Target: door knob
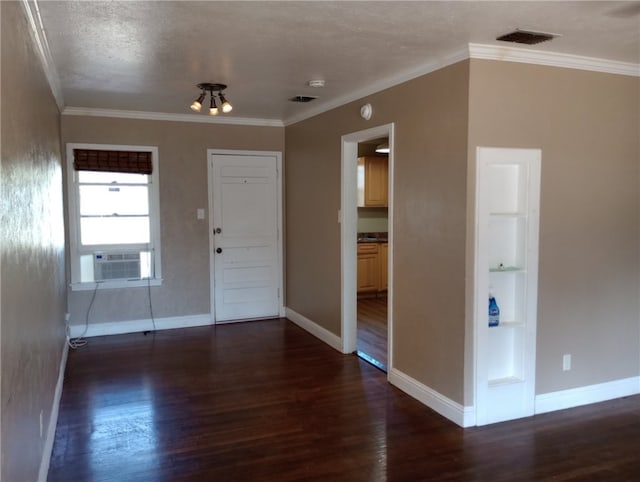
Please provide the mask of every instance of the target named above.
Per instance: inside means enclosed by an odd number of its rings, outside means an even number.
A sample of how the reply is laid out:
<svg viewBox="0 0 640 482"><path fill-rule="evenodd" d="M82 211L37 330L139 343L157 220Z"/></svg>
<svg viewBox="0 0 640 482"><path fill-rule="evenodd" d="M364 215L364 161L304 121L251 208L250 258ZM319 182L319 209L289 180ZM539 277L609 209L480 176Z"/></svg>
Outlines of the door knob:
<svg viewBox="0 0 640 482"><path fill-rule="evenodd" d="M216 249L216 253L220 254L221 252L222 254L222 248L219 247Z"/></svg>
<svg viewBox="0 0 640 482"><path fill-rule="evenodd" d="M221 228L219 227L215 229L215 233L218 234L222 233L221 232Z"/></svg>

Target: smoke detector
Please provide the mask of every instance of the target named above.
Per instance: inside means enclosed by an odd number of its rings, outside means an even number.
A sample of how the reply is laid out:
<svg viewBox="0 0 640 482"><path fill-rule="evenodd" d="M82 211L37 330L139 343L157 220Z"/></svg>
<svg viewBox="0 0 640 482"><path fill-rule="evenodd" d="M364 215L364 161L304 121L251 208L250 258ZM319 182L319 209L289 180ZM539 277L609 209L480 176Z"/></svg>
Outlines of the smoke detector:
<svg viewBox="0 0 640 482"><path fill-rule="evenodd" d="M307 81L307 86L314 88L321 88L325 86L325 80L317 79L315 80L311 80Z"/></svg>

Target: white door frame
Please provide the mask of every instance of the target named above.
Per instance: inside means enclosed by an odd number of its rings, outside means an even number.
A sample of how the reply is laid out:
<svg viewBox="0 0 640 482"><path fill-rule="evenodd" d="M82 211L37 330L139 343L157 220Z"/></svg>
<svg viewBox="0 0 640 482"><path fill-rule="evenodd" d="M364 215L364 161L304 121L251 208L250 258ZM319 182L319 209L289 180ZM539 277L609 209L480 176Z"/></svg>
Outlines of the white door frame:
<svg viewBox="0 0 640 482"><path fill-rule="evenodd" d="M277 253L278 257L277 262L279 303L279 317L285 317L283 282L283 224L282 191L282 153L278 151L227 150L225 149L207 149L207 154L206 158L207 166L208 200L208 221L209 241L210 289L210 314L212 323L216 324L215 309L215 287L214 283L215 275L215 256L213 256L214 245L213 218L213 185L212 178L213 174L212 165L212 155L258 156L276 156L277 218Z"/></svg>
<svg viewBox="0 0 640 482"><path fill-rule="evenodd" d="M340 214L341 226L341 329L342 349L343 353L351 353L356 350L357 336L357 183L357 169L358 143L381 137L388 137L390 150L388 161L389 170L388 183L388 242L390 248L388 252L388 342L387 346L388 362L388 374L393 366L392 345L393 307L393 190L394 156L394 122L342 136L342 165L341 210Z"/></svg>

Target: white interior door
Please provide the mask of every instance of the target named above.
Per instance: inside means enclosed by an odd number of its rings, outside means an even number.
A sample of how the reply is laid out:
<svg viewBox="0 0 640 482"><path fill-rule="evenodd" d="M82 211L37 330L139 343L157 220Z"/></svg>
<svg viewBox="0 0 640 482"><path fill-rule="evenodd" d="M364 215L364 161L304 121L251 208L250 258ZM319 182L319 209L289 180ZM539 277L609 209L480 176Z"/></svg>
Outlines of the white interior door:
<svg viewBox="0 0 640 482"><path fill-rule="evenodd" d="M281 258L279 251L279 154L273 153L254 154L242 153L218 153L210 150L210 191L212 279L212 309L215 322L275 317L280 316Z"/></svg>

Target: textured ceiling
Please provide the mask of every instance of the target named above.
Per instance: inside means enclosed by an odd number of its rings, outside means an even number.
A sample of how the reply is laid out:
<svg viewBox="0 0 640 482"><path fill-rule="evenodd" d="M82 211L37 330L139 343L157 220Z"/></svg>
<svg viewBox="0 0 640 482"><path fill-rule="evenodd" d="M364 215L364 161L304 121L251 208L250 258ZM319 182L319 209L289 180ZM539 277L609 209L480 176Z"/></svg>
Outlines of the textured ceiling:
<svg viewBox="0 0 640 482"><path fill-rule="evenodd" d="M414 2L392 1L360 2L268 2L189 2L41 1L38 5L51 53L59 75L65 106L163 113L190 114L189 105L199 92L194 85L200 82L228 83L227 95L234 105L232 117L284 120L300 117L304 112L349 96L402 73L416 71L461 50L469 43L505 45L493 39L518 27L562 34L558 39L528 48L535 51L565 53L640 64L640 2L483 2ZM293 104L286 99L298 94L319 96L309 104ZM306 80L325 79L326 87L317 90L306 86Z"/></svg>

